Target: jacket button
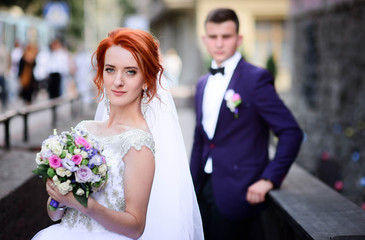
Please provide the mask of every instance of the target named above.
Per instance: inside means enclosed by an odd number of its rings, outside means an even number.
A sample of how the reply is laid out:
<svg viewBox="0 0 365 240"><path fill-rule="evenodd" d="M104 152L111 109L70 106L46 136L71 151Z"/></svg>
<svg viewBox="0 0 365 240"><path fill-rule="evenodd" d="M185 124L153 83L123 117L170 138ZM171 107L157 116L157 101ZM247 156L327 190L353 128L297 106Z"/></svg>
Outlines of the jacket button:
<svg viewBox="0 0 365 240"><path fill-rule="evenodd" d="M215 147L215 146L212 142L209 146L211 149Z"/></svg>

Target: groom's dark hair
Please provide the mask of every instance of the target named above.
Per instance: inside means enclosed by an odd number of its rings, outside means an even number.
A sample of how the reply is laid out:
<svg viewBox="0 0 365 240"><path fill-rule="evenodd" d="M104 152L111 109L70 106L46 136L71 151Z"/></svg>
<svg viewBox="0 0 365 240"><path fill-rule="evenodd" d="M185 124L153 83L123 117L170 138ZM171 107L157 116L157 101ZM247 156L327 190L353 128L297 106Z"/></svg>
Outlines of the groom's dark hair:
<svg viewBox="0 0 365 240"><path fill-rule="evenodd" d="M239 20L234 10L227 8L218 8L210 11L205 21L205 25L209 22L218 23L222 23L228 21L233 21L236 25L236 31L238 34L239 28Z"/></svg>

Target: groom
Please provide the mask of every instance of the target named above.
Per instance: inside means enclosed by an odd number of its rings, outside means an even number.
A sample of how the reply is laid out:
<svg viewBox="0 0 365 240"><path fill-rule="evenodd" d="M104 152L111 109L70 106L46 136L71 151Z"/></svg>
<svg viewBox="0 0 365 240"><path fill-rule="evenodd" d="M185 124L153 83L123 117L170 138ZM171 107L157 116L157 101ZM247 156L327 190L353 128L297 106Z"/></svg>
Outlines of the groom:
<svg viewBox="0 0 365 240"><path fill-rule="evenodd" d="M242 36L238 34L239 26L239 21L235 12L230 9L220 8L210 12L205 21L205 35L202 39L209 53L213 59L210 72L202 77L197 83L195 100L196 114L196 123L191 160L191 171L198 198L206 240L215 239L263 239L259 214L263 208L266 193L274 188L279 188L285 176L298 153L303 135L301 130L293 116L281 100L275 90L273 78L269 72L261 68L256 67L245 61L237 50L242 42ZM271 161L268 156L270 130L278 139L275 156Z"/></svg>

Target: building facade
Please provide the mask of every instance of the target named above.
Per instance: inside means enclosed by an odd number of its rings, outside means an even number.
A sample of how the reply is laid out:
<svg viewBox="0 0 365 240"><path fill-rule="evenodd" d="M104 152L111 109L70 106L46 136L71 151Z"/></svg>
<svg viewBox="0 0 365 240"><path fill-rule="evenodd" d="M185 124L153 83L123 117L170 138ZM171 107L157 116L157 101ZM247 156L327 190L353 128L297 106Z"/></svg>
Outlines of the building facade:
<svg viewBox="0 0 365 240"><path fill-rule="evenodd" d="M313 0L309 1L301 0L291 0L291 8L290 21L292 26L293 46L293 70L292 74L295 85L293 89L295 98L293 104L300 122L306 134L306 138L301 150L298 162L329 185L356 203L365 207L365 117L365 105L362 97L365 92L365 70L364 66L365 60L364 52L365 48L365 1L359 0L345 0L329 1Z"/></svg>

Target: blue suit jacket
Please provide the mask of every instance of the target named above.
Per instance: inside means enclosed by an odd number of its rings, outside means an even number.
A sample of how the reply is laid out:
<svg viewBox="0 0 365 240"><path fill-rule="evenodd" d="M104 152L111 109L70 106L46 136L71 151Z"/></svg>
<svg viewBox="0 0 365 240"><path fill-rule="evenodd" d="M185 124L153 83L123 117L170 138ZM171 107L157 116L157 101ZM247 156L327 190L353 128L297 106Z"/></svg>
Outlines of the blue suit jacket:
<svg viewBox="0 0 365 240"><path fill-rule="evenodd" d="M241 96L242 102L239 108L239 117L235 119L233 114L226 105L226 101L222 100L215 133L212 139L208 138L202 125L202 99L209 74L203 76L197 83L195 100L196 114L196 123L190 167L197 195L202 185L204 178L204 167L208 157L212 156L213 162L212 185L216 204L218 208L225 217L234 220L246 218L255 212L255 208L246 201L247 188L252 184L262 178L268 178L274 183L275 187L279 187L298 153L303 138L303 134L292 114L279 97L275 90L272 76L268 71L252 65L241 59L236 68L227 89L232 89ZM278 138L278 142L275 157L270 161L268 156L269 134L270 129Z"/></svg>

